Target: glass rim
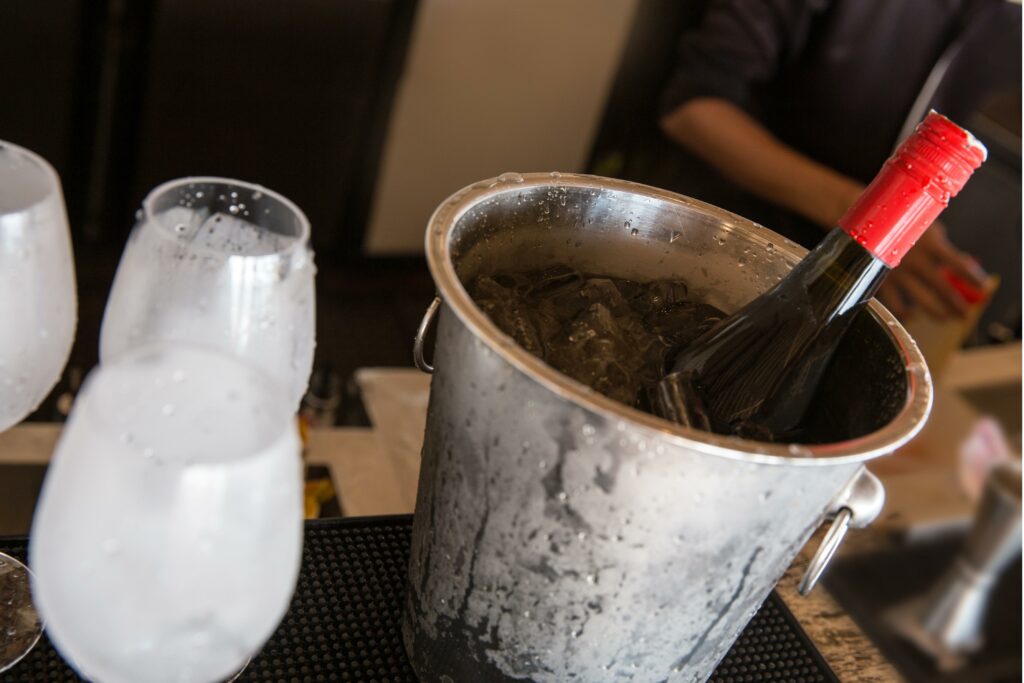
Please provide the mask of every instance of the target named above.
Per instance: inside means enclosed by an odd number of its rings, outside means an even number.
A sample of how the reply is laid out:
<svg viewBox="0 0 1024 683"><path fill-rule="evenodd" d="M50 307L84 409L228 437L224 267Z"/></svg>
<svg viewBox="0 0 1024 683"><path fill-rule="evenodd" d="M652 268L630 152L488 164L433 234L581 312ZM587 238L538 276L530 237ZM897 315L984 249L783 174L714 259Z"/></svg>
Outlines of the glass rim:
<svg viewBox="0 0 1024 683"><path fill-rule="evenodd" d="M119 428L104 413L95 401L88 400L96 384L110 374L106 369L134 362L155 352L166 353L168 349L184 349L197 352L243 369L251 376L255 377L275 406L281 409L273 411L280 414L270 417L280 422L267 431L267 436L259 441L259 445L238 456L224 459L204 458L195 462L233 462L249 460L271 448L289 433L294 416L286 385L258 365L237 355L211 345L201 343L168 339L152 341L128 348L110 359L93 367L83 380L78 396L84 400L84 407L89 417L111 435L115 437ZM73 410L69 420L75 415Z"/></svg>
<svg viewBox="0 0 1024 683"><path fill-rule="evenodd" d="M49 182L45 195L40 199L14 211L0 211L0 217L16 215L26 213L50 201L62 188L60 177L56 170L50 162L39 154L25 147L0 138L0 148L9 148L21 153L33 163L40 167Z"/></svg>
<svg viewBox="0 0 1024 683"><path fill-rule="evenodd" d="M248 260L276 259L289 256L301 248L308 248L311 237L311 227L308 218L299 206L281 193L256 183L220 176L186 176L166 181L156 186L149 191L142 202L143 222L157 224L160 228L157 232L172 240L175 236L158 221L155 202L167 192L177 188L186 188L190 185L206 184L237 188L252 193L259 193L280 204L293 214L297 220L298 232L287 246L269 253L257 254L231 253L202 244L193 244L189 246L197 251L228 259L234 258Z"/></svg>
<svg viewBox="0 0 1024 683"><path fill-rule="evenodd" d="M33 632L34 637L27 643L27 647L8 661L0 660L0 675L8 671L24 659L37 645L46 626L44 616L32 604L36 623ZM0 551L0 560L11 564L16 568L24 571L30 602L32 601L32 596L35 579L35 574L28 565L28 561L23 561L5 552ZM29 633L29 628L24 630Z"/></svg>

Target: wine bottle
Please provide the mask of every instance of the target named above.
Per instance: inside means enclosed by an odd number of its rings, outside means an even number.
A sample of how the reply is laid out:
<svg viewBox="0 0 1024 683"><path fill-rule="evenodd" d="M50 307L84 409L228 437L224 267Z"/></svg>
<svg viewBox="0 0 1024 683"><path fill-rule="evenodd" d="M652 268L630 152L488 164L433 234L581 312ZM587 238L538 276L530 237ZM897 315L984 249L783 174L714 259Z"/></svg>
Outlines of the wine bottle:
<svg viewBox="0 0 1024 683"><path fill-rule="evenodd" d="M986 149L971 134L932 111L885 164L880 172L819 245L784 278L772 288L714 326L676 355L673 365L657 389L657 410L665 418L706 430L764 440L792 439L805 414L829 360L856 313L870 300L889 271L894 268L986 157Z"/></svg>

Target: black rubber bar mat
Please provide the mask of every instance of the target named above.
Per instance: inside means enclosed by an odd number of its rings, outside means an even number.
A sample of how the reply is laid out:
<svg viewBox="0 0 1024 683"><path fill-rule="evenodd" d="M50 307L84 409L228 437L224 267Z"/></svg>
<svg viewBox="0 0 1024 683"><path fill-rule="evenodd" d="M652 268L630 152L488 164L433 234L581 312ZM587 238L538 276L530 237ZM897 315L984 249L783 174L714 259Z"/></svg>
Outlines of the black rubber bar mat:
<svg viewBox="0 0 1024 683"><path fill-rule="evenodd" d="M283 682L329 681L380 683L413 683L417 680L406 659L399 630L411 531L411 516L317 520L306 522L302 567L291 607L275 634L239 677L238 681ZM773 592L710 679L718 683L810 683L838 681L783 603ZM44 634L35 648L17 665L1 676L4 681L57 682L81 680L64 664ZM0 550L24 560L27 542L23 539L0 539Z"/></svg>

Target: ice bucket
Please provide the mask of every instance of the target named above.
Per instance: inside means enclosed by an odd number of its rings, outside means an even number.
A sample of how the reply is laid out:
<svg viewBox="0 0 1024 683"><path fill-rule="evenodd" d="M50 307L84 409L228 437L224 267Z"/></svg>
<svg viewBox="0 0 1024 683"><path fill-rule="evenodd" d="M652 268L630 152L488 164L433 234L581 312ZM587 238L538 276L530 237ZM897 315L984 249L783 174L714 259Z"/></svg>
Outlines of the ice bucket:
<svg viewBox="0 0 1024 683"><path fill-rule="evenodd" d="M826 411L835 426L834 441L815 445L769 444L686 429L617 403L560 374L512 342L474 304L463 286L479 273L567 263L583 271L635 279L677 278L686 282L693 297L733 311L785 275L806 251L765 228L712 206L659 189L599 177L552 174L505 174L457 192L436 210L429 223L425 249L438 294L417 338L418 364L434 369L415 515L403 635L414 668L422 681L704 681L819 524L834 525L806 583L813 583L847 527L868 524L881 508L883 491L862 463L891 452L919 432L931 407L932 388L922 356L903 328L875 301L857 318L830 366L815 411ZM422 336L437 312L433 358L423 359Z"/></svg>

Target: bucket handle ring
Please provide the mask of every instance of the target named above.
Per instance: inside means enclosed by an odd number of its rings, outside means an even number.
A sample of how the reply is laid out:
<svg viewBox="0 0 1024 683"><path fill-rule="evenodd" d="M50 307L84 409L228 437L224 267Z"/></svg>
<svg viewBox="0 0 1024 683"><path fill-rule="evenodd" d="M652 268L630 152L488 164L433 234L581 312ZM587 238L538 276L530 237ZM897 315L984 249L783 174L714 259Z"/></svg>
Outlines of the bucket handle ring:
<svg viewBox="0 0 1024 683"><path fill-rule="evenodd" d="M434 370L434 366L426 360L424 352L425 339L433 325L437 313L442 303L441 296L435 296L433 300L427 309L421 321L414 338L413 351L413 358L415 366L424 373L428 374L432 374Z"/></svg>
<svg viewBox="0 0 1024 683"><path fill-rule="evenodd" d="M878 478L862 466L858 473L833 502L831 511L832 523L821 544L810 562L798 587L798 592L805 596L814 588L850 528L862 528L874 521L880 513L884 504L885 496L884 486Z"/></svg>

